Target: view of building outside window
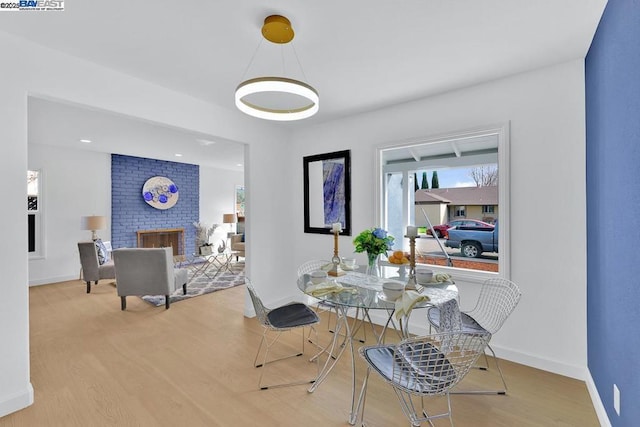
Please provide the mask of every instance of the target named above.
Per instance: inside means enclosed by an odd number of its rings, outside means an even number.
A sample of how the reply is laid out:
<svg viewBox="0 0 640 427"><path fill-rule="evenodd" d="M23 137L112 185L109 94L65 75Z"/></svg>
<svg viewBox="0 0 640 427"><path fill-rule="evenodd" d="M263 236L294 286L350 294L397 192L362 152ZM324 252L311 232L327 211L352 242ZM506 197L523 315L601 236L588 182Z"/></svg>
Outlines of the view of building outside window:
<svg viewBox="0 0 640 427"><path fill-rule="evenodd" d="M384 179L383 186L383 225L396 239L395 250L409 251L408 239L404 238L406 225L418 226L419 237L416 241L416 264L439 265L498 273L499 265L497 222L499 212L498 191L498 162L497 143L490 147L484 147L476 153L469 148L464 157L453 151L443 154L451 142L447 141L384 150L382 155Z"/></svg>

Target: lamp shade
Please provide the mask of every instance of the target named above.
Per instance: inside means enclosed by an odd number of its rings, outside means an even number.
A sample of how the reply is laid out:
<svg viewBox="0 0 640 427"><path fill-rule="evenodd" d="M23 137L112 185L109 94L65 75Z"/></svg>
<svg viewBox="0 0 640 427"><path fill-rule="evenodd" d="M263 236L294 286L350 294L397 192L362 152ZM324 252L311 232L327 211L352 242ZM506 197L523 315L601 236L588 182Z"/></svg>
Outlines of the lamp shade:
<svg viewBox="0 0 640 427"><path fill-rule="evenodd" d="M236 214L223 214L223 223L237 223L237 218Z"/></svg>
<svg viewBox="0 0 640 427"><path fill-rule="evenodd" d="M82 230L90 230L92 231L105 229L107 225L106 218L105 216L86 216L82 218Z"/></svg>

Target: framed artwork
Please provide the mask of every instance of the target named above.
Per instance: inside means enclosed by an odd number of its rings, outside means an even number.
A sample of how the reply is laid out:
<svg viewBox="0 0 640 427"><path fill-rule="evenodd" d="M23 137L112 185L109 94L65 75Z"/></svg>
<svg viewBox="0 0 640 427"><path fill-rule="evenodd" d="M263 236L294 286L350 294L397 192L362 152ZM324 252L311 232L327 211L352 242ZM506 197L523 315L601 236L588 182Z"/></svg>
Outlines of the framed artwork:
<svg viewBox="0 0 640 427"><path fill-rule="evenodd" d="M333 223L340 223L342 227L341 235L351 235L351 217L350 200L351 196L350 167L350 150L334 152L303 157L304 203L304 233L332 234L331 227Z"/></svg>

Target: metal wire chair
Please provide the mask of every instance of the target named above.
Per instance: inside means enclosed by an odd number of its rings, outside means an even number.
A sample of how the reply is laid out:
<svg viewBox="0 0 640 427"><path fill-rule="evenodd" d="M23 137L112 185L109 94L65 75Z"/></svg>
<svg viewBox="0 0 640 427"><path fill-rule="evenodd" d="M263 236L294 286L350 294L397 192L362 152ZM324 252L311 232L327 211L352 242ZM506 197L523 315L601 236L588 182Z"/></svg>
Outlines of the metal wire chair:
<svg viewBox="0 0 640 427"><path fill-rule="evenodd" d="M357 307L352 327L351 326L353 337L361 328L363 332L363 338L358 340L362 343L366 342L366 329L364 320L368 318L371 328L373 328L373 324L367 312ZM321 270L326 266L331 264L331 261L323 260L309 260L299 266L297 272L298 277L308 274L314 271ZM330 312L331 316L327 320L327 327L329 331L333 333L334 331L331 327L331 318L335 316L334 324L337 324L338 310L335 305L329 302L318 300L315 304L317 313Z"/></svg>
<svg viewBox="0 0 640 427"><path fill-rule="evenodd" d="M254 366L257 368L262 368L258 382L258 386L262 391L271 388L313 383L315 381L315 377L311 380L305 380L287 383L283 383L271 385L263 385L262 381L267 364L293 357L304 355L304 350L306 338L304 332L302 335L302 350L293 354L270 360L267 359L269 351L276 343L283 332L289 331L298 328L310 327L316 333L314 326L319 323L319 318L317 314L305 304L301 303L291 303L272 309L266 308L262 302L249 278L245 278L245 282L250 296L259 322L264 328L263 335L254 360ZM313 358L309 361L315 362L317 370L316 378L319 373L320 368L317 358ZM260 363L258 365L258 360L262 350L264 345L264 353ZM275 336L270 339L268 335L275 332Z"/></svg>
<svg viewBox="0 0 640 427"><path fill-rule="evenodd" d="M365 377L360 405L360 416L364 427L364 411L368 378L371 369L380 375L384 381L391 385L400 403L403 412L413 426L418 426L425 421L432 425L432 419L447 417L453 426L450 396L450 390L462 380L484 351L490 337L489 332L467 333L456 331L443 333L406 339L396 344L388 345L364 346L359 349L360 356L365 360L369 368ZM447 396L447 412L429 415L425 407L425 396Z"/></svg>
<svg viewBox="0 0 640 427"><path fill-rule="evenodd" d="M481 332L485 331L493 335L499 330L517 305L521 297L521 293L518 286L512 281L501 278L487 279L483 284L475 306L471 311L461 312L462 328L463 332ZM488 390L460 391L457 393L488 394L506 394L507 388L506 382L494 351L491 346L487 345L492 354L503 384L503 390ZM430 323L436 330L440 331L440 310L436 307L431 307L426 314ZM486 367L479 367L484 370L488 370L488 360L485 353L485 361Z"/></svg>

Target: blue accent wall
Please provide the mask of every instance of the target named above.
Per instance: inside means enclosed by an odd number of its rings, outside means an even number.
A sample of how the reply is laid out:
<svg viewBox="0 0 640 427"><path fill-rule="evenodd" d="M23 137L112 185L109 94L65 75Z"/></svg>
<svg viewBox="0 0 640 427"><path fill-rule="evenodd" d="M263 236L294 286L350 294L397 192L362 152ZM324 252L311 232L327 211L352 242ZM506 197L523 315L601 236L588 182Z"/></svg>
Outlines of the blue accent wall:
<svg viewBox="0 0 640 427"><path fill-rule="evenodd" d="M173 162L112 154L111 161L112 196L112 219L111 240L113 248L132 247L137 247L137 230L145 230L175 228L185 228L185 253L190 254L195 250L195 229L192 223L199 220L199 166ZM164 210L156 209L145 202L142 196L142 189L146 181L153 176L161 176L169 178L178 186L179 196L177 203L171 208Z"/></svg>
<svg viewBox="0 0 640 427"><path fill-rule="evenodd" d="M609 0L586 59L586 112L587 132L586 163L587 178L587 279L588 366L612 426L635 426L640 424L640 250L640 107L640 2L636 0ZM613 404L613 384L617 385L621 394L621 416L616 415Z"/></svg>

